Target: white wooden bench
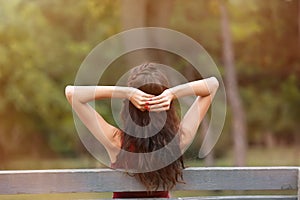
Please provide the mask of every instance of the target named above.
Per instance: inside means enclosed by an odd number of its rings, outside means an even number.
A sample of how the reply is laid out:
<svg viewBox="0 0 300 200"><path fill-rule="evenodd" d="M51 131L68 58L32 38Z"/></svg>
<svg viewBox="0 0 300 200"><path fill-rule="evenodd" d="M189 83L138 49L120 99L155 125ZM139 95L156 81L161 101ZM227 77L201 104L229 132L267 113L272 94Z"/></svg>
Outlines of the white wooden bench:
<svg viewBox="0 0 300 200"><path fill-rule="evenodd" d="M215 190L241 191L252 190L260 191L265 190L271 191L280 190L290 190L292 194L286 195L251 195L225 196L187 197L181 197L178 199L201 199L210 200L214 199L225 200L238 200L236 199L251 200L255 199L266 200L277 199L284 200L300 200L300 167L244 167L240 168L236 167L196 167L194 168L188 168L184 170L184 179L187 184L178 184L174 190L176 191ZM11 171L13 170L0 171L0 194L29 194L52 193L75 193L98 192L127 191L143 191L144 187L133 178L118 171L107 169L68 169L64 170L21 170Z"/></svg>

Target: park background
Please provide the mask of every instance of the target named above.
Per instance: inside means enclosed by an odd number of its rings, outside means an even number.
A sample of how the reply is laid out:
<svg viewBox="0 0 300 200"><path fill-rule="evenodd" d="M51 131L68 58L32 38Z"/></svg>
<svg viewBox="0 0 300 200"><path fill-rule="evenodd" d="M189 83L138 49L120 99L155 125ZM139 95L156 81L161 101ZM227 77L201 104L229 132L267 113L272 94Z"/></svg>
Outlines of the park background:
<svg viewBox="0 0 300 200"><path fill-rule="evenodd" d="M83 168L102 167L101 163L92 157L81 143L75 128L71 108L64 96L64 89L66 85L74 83L76 73L84 59L95 46L109 37L122 31L137 27L157 26L173 29L189 36L201 44L214 60L223 77L227 94L228 109L225 125L221 136L213 151L207 159L199 160L197 156L201 142L201 137L190 147L185 156L189 166L300 166L300 15L300 0L274 0L270 1L252 0L247 1L239 0L188 0L125 0L121 1L103 0L0 0L0 170L15 169ZM186 68L174 56L174 60L153 60L170 64L189 80L195 80L197 76L191 68ZM108 121L113 121L109 101L102 101L97 107ZM109 70L102 83L113 84L117 70ZM205 121L199 131L204 131Z"/></svg>

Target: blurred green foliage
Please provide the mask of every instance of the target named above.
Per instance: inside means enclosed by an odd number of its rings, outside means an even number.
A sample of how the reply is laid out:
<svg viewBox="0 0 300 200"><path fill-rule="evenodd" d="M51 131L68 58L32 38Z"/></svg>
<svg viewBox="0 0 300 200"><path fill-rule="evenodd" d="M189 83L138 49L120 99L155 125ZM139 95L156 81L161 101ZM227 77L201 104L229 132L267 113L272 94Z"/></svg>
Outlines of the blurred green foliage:
<svg viewBox="0 0 300 200"><path fill-rule="evenodd" d="M100 42L112 35L121 31L121 21L120 17L121 7L120 1L99 0L51 0L0 0L0 159L8 159L12 156L21 156L26 154L37 155L77 155L85 152L76 134L73 121L71 109L64 97L64 86L74 83L75 75L81 63L90 50ZM252 0L248 1L236 0L227 1L229 7L236 57L236 62L241 93L246 107L249 133L248 137L251 144L259 144L264 143L265 134L270 132L277 142L290 144L299 141L300 91L300 67L297 19L298 19L297 0L284 1L280 0L268 1ZM216 1L194 0L188 1L176 0L173 5L173 12L169 27L189 35L201 44L215 60L223 71L222 67L219 10ZM104 109L105 105L109 106L109 102L104 102L99 108L108 121L112 121L109 109ZM218 147L223 149L230 146L230 140L221 138ZM115 75L111 71L107 76L106 81ZM230 130L226 125L223 135L227 135Z"/></svg>
<svg viewBox="0 0 300 200"><path fill-rule="evenodd" d="M118 11L117 4L109 1L75 1L26 1L14 0L10 1L0 0L0 6L0 64L1 68L0 75L0 96L0 113L1 120L0 127L0 155L7 157L8 155L32 153L41 150L72 154L81 150L75 134L71 109L64 97L64 86L74 83L75 74L83 59L94 46L100 41L115 33L119 30L118 26L111 24L117 24L112 20L117 20L116 13ZM39 138L36 143L32 143L34 137ZM42 146L38 146L42 140Z"/></svg>

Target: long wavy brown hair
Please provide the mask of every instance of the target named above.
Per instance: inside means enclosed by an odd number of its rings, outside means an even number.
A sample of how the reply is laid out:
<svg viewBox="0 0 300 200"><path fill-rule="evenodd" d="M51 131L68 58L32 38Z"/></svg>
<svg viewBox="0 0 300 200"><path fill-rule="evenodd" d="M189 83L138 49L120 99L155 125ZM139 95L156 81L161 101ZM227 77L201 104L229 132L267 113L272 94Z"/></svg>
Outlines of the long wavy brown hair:
<svg viewBox="0 0 300 200"><path fill-rule="evenodd" d="M129 100L125 100L121 113L121 117L123 121L124 128L121 134L122 150L117 156L116 167L121 168L134 168L142 168L144 169L151 168L154 162L159 162L171 156L181 155L181 151L179 147L179 140L175 136L179 129L179 125L180 121L176 109L175 102L171 102L170 109L165 112L151 112L152 117L150 118L150 112L137 109ZM132 69L127 83L129 87L134 87L139 89L146 93L156 95L160 94L170 86L166 77L158 68L155 63L146 63ZM165 190L169 190L175 186L179 182L183 182L183 178L182 171L184 167L182 156L167 166L157 170L143 173L134 173L133 175L146 187L147 191L156 191L161 187ZM137 162L133 162L125 152L127 151L137 153L149 153L160 149L162 148L166 148L166 152L160 155L159 158L154 158L146 161L142 155ZM172 148L167 148L165 147L174 139L176 145L172 145ZM142 129L137 128L140 127L144 127L142 133L136 133ZM138 138L129 133L139 134Z"/></svg>

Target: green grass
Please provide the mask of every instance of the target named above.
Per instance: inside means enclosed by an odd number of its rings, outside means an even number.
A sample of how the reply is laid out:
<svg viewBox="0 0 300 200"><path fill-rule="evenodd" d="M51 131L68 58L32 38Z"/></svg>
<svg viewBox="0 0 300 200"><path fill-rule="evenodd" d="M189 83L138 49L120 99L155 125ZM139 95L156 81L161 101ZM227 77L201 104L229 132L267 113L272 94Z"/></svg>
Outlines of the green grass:
<svg viewBox="0 0 300 200"><path fill-rule="evenodd" d="M271 149L261 148L255 148L250 150L248 154L247 163L248 166L300 166L300 149L295 147L276 147Z"/></svg>

